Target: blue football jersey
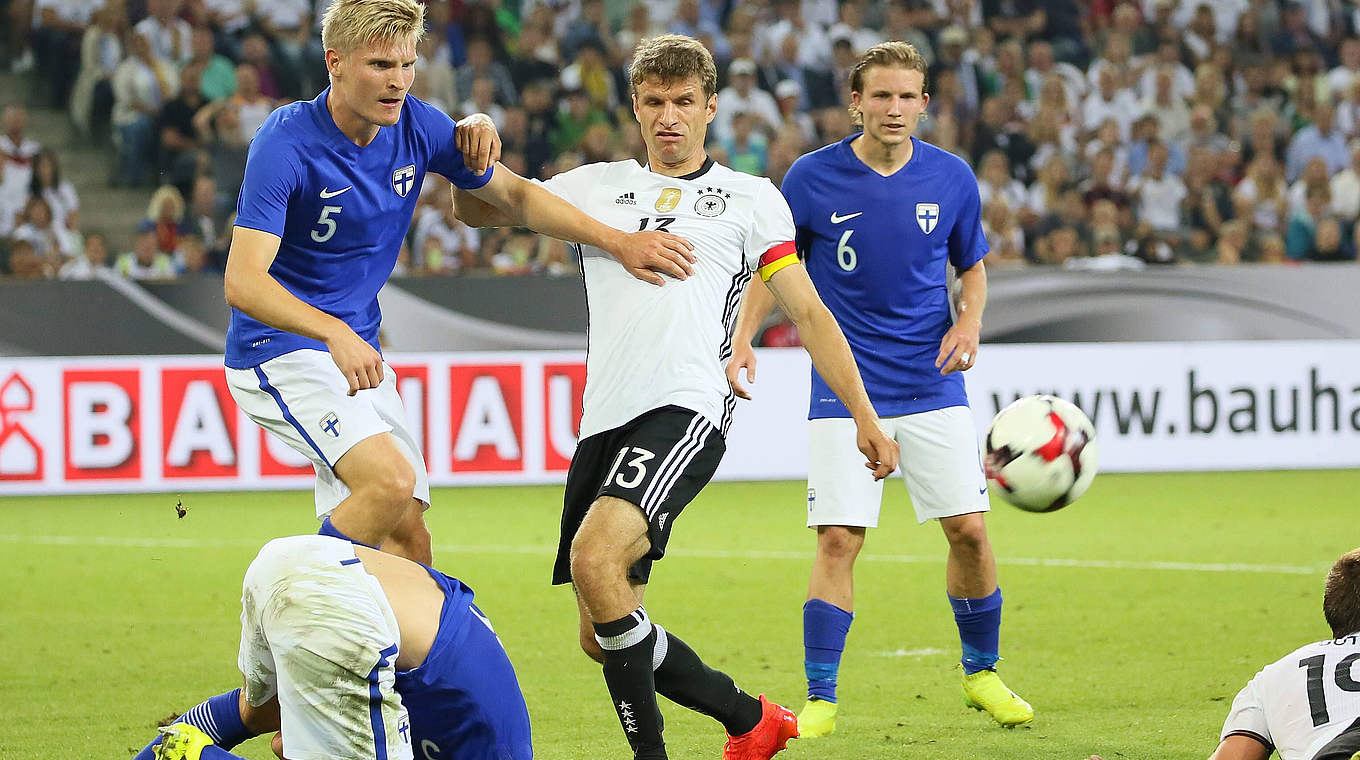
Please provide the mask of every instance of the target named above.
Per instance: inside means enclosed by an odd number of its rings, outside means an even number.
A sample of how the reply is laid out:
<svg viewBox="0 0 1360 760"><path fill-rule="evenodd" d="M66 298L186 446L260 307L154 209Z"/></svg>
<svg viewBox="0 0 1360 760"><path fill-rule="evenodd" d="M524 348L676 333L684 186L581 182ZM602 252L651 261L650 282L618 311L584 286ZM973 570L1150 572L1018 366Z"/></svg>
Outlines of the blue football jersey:
<svg viewBox="0 0 1360 760"><path fill-rule="evenodd" d="M462 189L477 189L490 180L491 170L478 177L467 169L454 141L455 123L446 113L407 95L398 124L381 129L368 146L358 147L340 131L326 106L329 87L314 100L295 102L275 110L263 123L251 143L237 207L236 225L277 235L282 241L269 273L297 298L343 321L377 350L381 316L376 296L391 274L410 223L427 170L440 174ZM230 368L247 369L282 354L304 348L326 349L323 343L273 328L233 309L228 332L225 363Z"/></svg>
<svg viewBox="0 0 1360 760"><path fill-rule="evenodd" d="M473 591L457 579L426 567L445 595L438 632L425 661L417 668L396 673L395 686L409 715L412 748L416 758L485 758L499 760L531 760L532 742L528 710L511 663L485 616L473 604Z"/></svg>
<svg viewBox="0 0 1360 760"><path fill-rule="evenodd" d="M885 178L861 161L850 146L858 134L800 157L788 171L781 188L793 212L800 256L822 299L835 316L850 345L871 400L880 416L895 416L968 404L961 372L942 377L934 364L944 335L952 325L947 280L947 264L966 270L982 259L990 249L982 229L978 186L972 170L961 158L913 137L913 155L904 168ZM813 369L809 418L849 417L848 410Z"/></svg>

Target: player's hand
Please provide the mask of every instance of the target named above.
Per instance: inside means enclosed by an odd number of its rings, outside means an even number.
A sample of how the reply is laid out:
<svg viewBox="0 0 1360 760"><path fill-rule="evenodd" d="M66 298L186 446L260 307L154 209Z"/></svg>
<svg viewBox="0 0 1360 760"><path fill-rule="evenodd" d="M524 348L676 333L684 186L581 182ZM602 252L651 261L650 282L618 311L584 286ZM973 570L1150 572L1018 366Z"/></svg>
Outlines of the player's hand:
<svg viewBox="0 0 1360 760"><path fill-rule="evenodd" d="M360 390L376 388L380 385L384 372L381 354L346 325L344 330L340 331L337 336L327 340L326 344L333 360L349 384L348 395L353 396Z"/></svg>
<svg viewBox="0 0 1360 760"><path fill-rule="evenodd" d="M739 380L739 371L744 368L747 382L754 383L756 378L756 365L757 361L755 353L749 342L739 341L733 347L733 353L726 366L726 373L729 384L736 396L742 399L749 400L753 397Z"/></svg>
<svg viewBox="0 0 1360 760"><path fill-rule="evenodd" d="M685 238L666 232L648 230L624 234L616 250L612 252L628 272L636 278L659 286L664 284L662 273L683 281L693 273L693 263L697 260L693 252L693 246Z"/></svg>
<svg viewBox="0 0 1360 760"><path fill-rule="evenodd" d="M941 347L935 365L940 371L940 375L947 375L953 372L967 370L975 364L980 340L980 325L970 319L957 322L946 334L941 343Z"/></svg>
<svg viewBox="0 0 1360 760"><path fill-rule="evenodd" d="M875 480L882 480L897 469L900 454L898 445L875 423L869 424L857 424L857 446L867 459L865 466L873 471Z"/></svg>
<svg viewBox="0 0 1360 760"><path fill-rule="evenodd" d="M482 175L501 158L502 142L494 123L487 114L475 113L457 122L455 133L456 146L463 155L466 167L476 175Z"/></svg>

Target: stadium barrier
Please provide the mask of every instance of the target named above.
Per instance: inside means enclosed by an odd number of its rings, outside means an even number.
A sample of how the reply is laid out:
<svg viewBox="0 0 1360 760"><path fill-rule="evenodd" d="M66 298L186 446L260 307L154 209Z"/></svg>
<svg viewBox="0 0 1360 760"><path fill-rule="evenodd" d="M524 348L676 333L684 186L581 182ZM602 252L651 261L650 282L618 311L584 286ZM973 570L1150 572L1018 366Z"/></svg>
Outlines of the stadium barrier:
<svg viewBox="0 0 1360 760"><path fill-rule="evenodd" d="M981 437L992 414L1018 395L1049 391L1078 403L1096 423L1102 471L1149 471L1336 468L1360 466L1360 341L1254 341L1236 342L986 345L966 378ZM57 358L0 358L0 494L306 488L313 482L307 461L248 421L230 398L218 356L187 357ZM574 448L584 380L583 354L576 352L390 354L414 432L423 444L433 485L562 483ZM720 480L799 479L805 477L808 358L801 349L762 349L753 401L739 403Z"/></svg>

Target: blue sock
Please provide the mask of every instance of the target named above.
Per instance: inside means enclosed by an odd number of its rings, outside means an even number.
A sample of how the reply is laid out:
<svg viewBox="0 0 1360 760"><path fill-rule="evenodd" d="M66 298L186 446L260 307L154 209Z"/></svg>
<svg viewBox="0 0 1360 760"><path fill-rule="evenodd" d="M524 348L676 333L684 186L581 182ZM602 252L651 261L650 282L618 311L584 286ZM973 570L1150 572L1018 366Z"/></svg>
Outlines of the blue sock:
<svg viewBox="0 0 1360 760"><path fill-rule="evenodd" d="M972 599L949 597L959 632L962 646L962 663L966 674L971 674L984 670L994 670L999 657L999 631L1001 620L1002 594L999 586L996 591L984 598Z"/></svg>
<svg viewBox="0 0 1360 760"><path fill-rule="evenodd" d="M356 540L343 533L333 525L331 519L328 515L322 522L321 526L318 531L318 535L328 536L336 538L358 545L374 549L379 548Z"/></svg>
<svg viewBox="0 0 1360 760"><path fill-rule="evenodd" d="M240 716L239 706L240 688L212 697L187 711L176 721L190 724L204 731L214 742L221 754L210 754L206 748L201 760L211 760L238 757L226 751L256 735L246 728ZM159 736L133 758L133 760L153 760L156 747L162 742Z"/></svg>
<svg viewBox="0 0 1360 760"><path fill-rule="evenodd" d="M808 683L808 697L836 703L836 689L839 665L853 617L852 613L819 599L811 599L803 606L805 659L805 671Z"/></svg>

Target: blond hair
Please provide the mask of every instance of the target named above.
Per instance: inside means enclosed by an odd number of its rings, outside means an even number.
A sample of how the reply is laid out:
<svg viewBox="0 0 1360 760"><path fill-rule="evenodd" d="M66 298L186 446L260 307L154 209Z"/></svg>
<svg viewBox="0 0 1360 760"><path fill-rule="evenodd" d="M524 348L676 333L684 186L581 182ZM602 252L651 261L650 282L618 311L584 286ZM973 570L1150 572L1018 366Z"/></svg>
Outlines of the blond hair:
<svg viewBox="0 0 1360 760"><path fill-rule="evenodd" d="M862 92L864 84L864 72L874 66L902 68L918 71L923 75L922 86L923 94L927 87L928 69L926 61L920 53L912 44L901 41L888 41L873 46L864 53L852 68L849 77L850 92ZM861 123L861 115L858 108L852 102L848 109L855 125Z"/></svg>
<svg viewBox="0 0 1360 760"><path fill-rule="evenodd" d="M172 204L171 217L177 221L183 216L185 204L182 194L172 185L161 185L153 194L148 204L146 218L153 221L159 220L161 215L161 209L164 203L168 201Z"/></svg>
<svg viewBox="0 0 1360 760"><path fill-rule="evenodd" d="M639 83L654 78L668 84L693 77L699 78L706 98L717 93L717 71L712 55L700 42L684 35L666 34L640 40L629 67L630 87L635 94Z"/></svg>
<svg viewBox="0 0 1360 760"><path fill-rule="evenodd" d="M412 39L418 43L424 36L424 6L413 0L334 0L324 14L322 22L322 41L324 49L348 53L363 45L373 42Z"/></svg>

